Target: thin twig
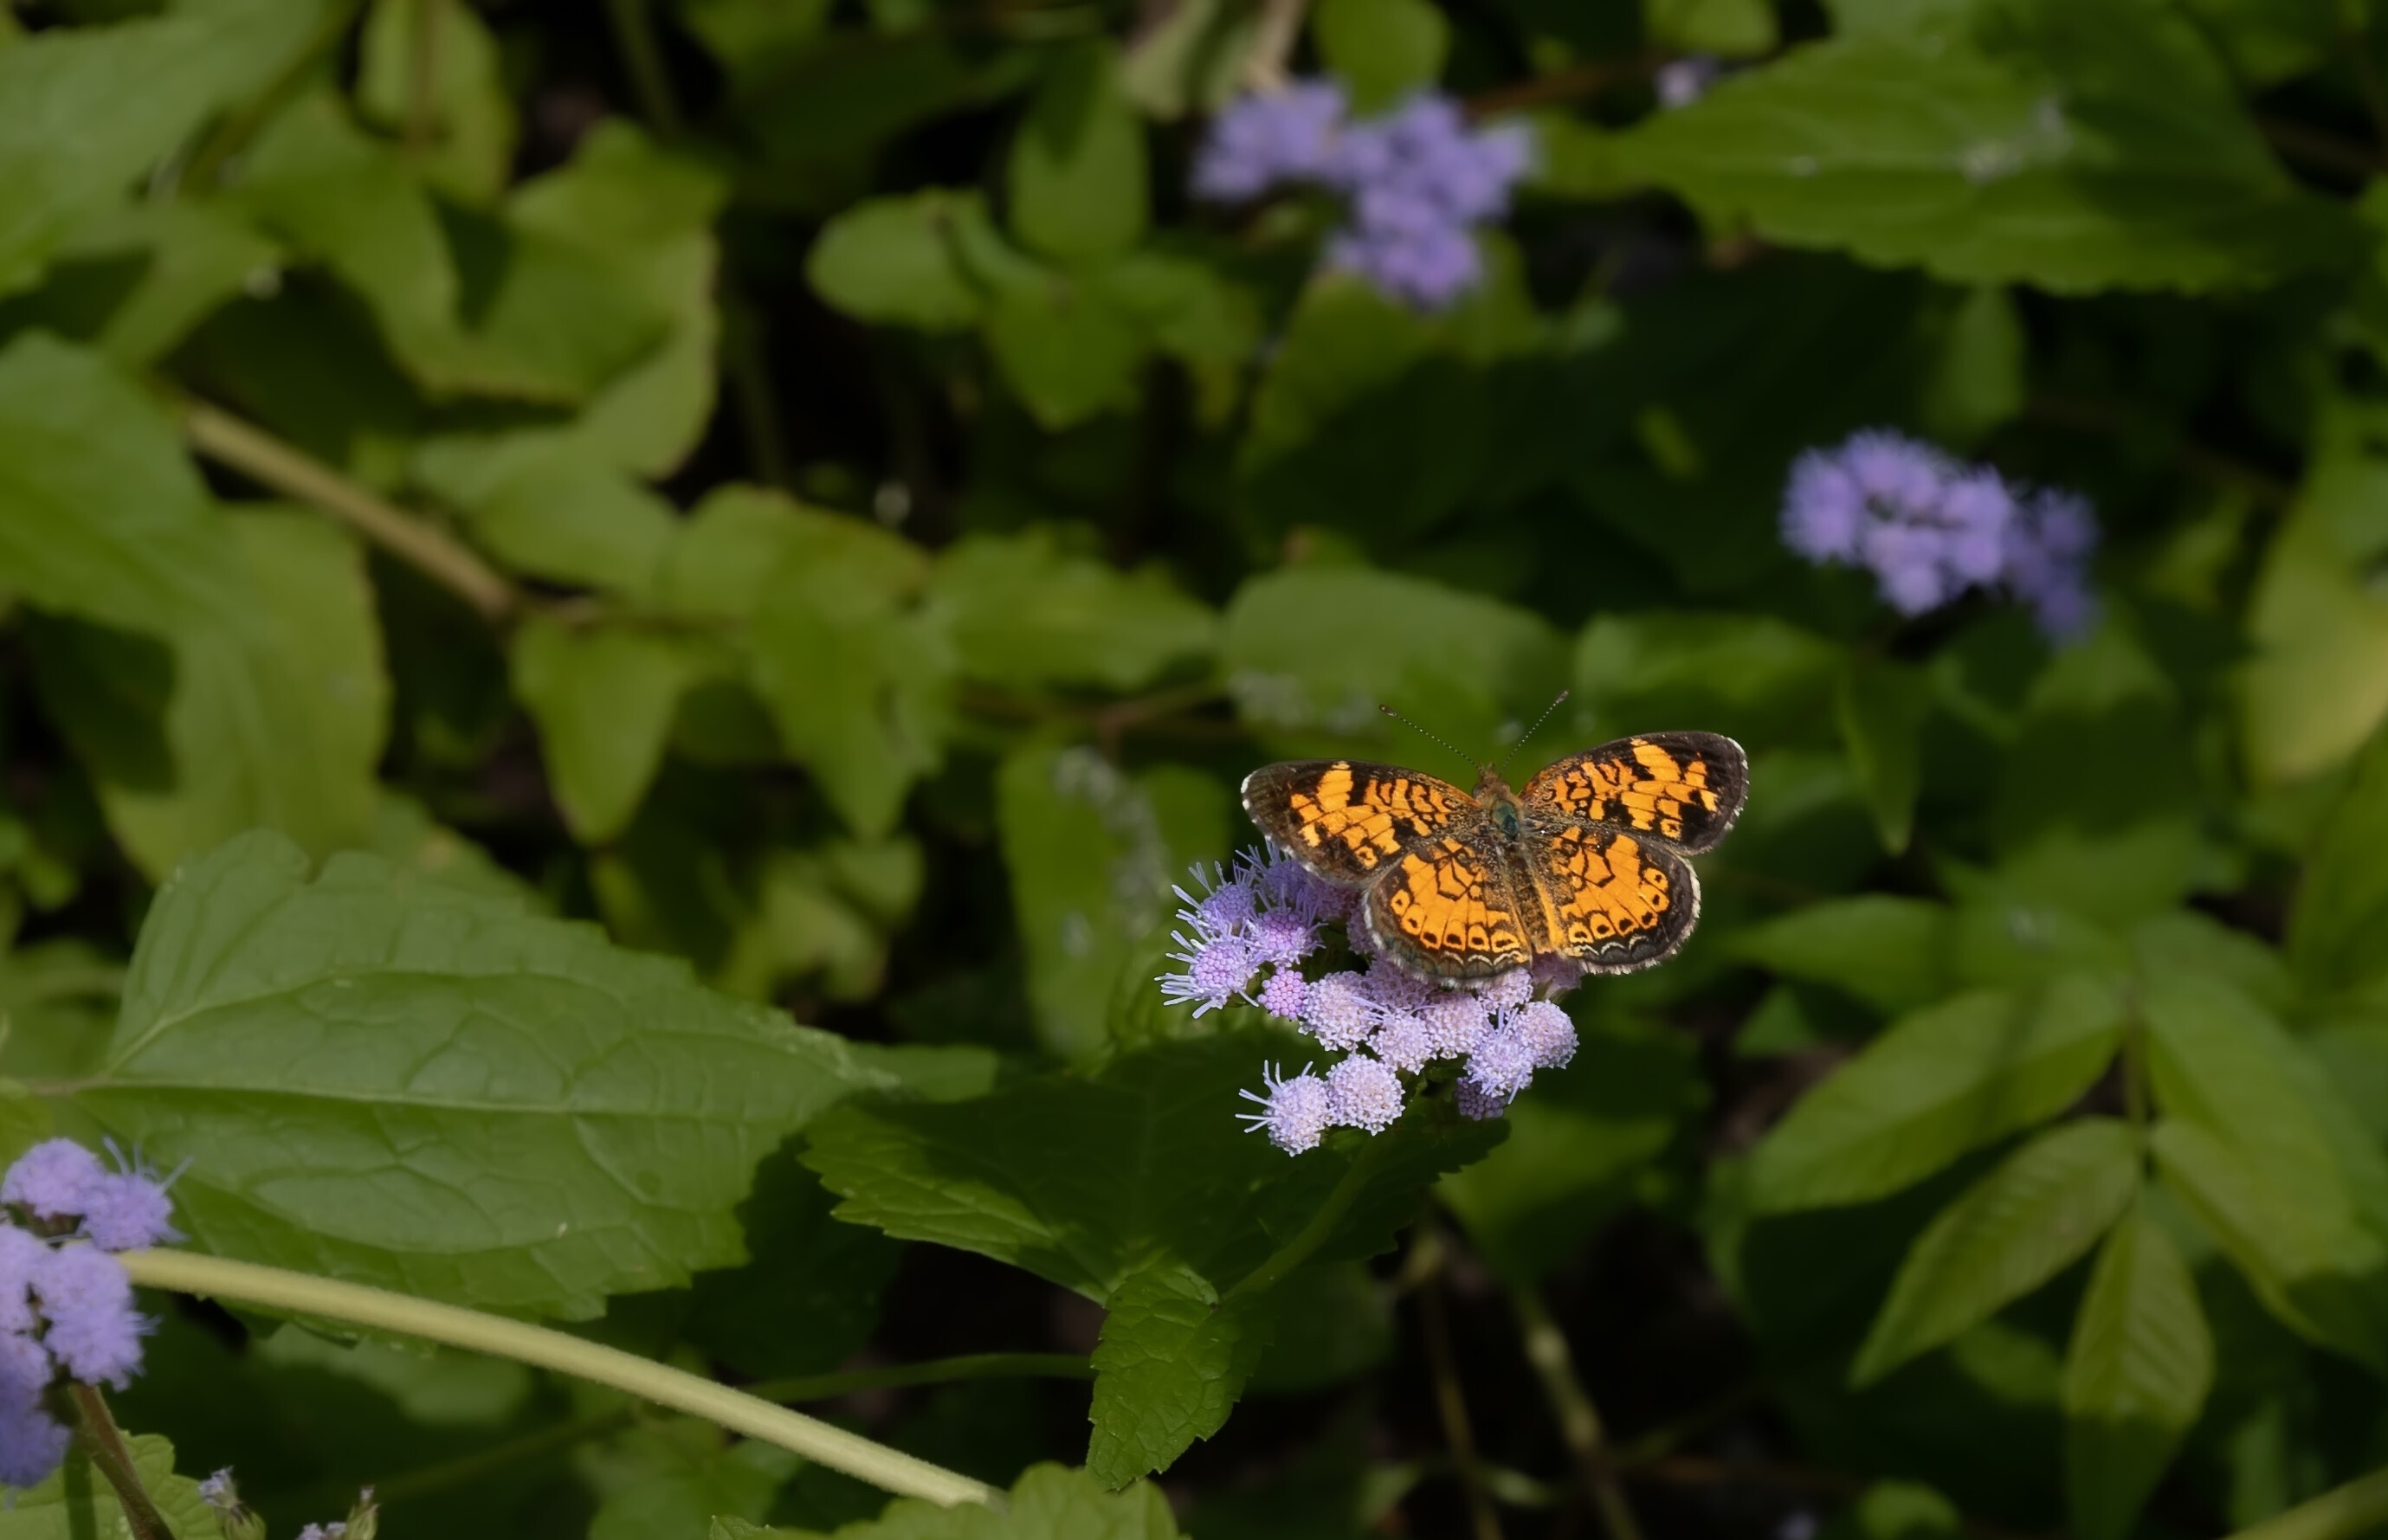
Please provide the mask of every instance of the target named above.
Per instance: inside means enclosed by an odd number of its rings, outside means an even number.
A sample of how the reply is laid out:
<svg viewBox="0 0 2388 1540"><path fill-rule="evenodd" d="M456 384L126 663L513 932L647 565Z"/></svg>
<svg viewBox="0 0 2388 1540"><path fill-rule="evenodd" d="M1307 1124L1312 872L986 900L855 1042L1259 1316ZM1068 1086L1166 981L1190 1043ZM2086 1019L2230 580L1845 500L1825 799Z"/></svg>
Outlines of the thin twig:
<svg viewBox="0 0 2388 1540"><path fill-rule="evenodd" d="M607 0L607 15L642 116L662 138L676 138L682 131L682 121L646 0Z"/></svg>
<svg viewBox="0 0 2388 1540"><path fill-rule="evenodd" d="M140 1481L135 1462L97 1388L77 1382L68 1385L68 1397L75 1416L75 1433L93 1460L114 1490L133 1540L173 1540L173 1533Z"/></svg>
<svg viewBox="0 0 2388 1540"><path fill-rule="evenodd" d="M1520 1325L1524 1353L1543 1385L1576 1468L1612 1540L1641 1540L1641 1531L1607 1457L1606 1433L1596 1407L1574 1367L1569 1346L1535 1286L1522 1283L1509 1289L1510 1302Z"/></svg>
<svg viewBox="0 0 2388 1540"><path fill-rule="evenodd" d="M1269 92L1284 89L1289 78L1289 62L1300 32L1307 0L1264 0L1258 29L1244 65L1243 79L1248 91Z"/></svg>
<svg viewBox="0 0 2388 1540"><path fill-rule="evenodd" d="M1467 1499L1476 1540L1503 1540L1499 1516L1480 1472L1450 1330L1439 1264L1421 1281L1416 1292L1421 1325L1438 1407L1454 1469ZM1431 1225L1421 1227L1416 1245L1435 1248L1438 1264L1445 1245L1439 1233Z"/></svg>
<svg viewBox="0 0 2388 1540"><path fill-rule="evenodd" d="M504 622L520 605L522 597L511 581L446 531L401 510L304 453L254 425L206 403L193 400L182 403L181 428L191 448L273 489L311 505L355 528L362 536L458 596L492 623Z"/></svg>

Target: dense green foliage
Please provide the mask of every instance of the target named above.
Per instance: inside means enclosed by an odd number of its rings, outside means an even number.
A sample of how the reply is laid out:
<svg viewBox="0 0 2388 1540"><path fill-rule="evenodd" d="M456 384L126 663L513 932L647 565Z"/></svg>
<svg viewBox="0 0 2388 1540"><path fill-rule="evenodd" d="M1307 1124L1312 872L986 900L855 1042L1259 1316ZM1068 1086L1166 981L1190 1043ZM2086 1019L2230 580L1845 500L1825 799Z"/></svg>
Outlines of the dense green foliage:
<svg viewBox="0 0 2388 1540"><path fill-rule="evenodd" d="M385 1534L681 1539L821 1531L906 1537L1451 1534L1840 1535L2223 1534L2388 1466L2388 25L2362 0L40 0L0 18L0 1158L55 1130L183 1164L178 1215L193 1249L539 1321L788 1399L1014 1494L1010 1511L939 1510L567 1377L159 1294L147 1372L114 1407L183 1540L212 1532L188 1480L227 1462L280 1535L379 1482ZM1564 688L1527 761L1651 727L1729 732L1751 751L1750 809L1703 870L1706 916L1673 963L1569 996L1583 1048L1495 1123L1418 1117L1291 1159L1238 1130L1237 1092L1305 1046L1241 1005L1197 1019L1155 991L1184 869L1254 841L1234 789L1270 759L1355 752L1466 780L1463 763L1376 714L1389 701L1469 751L1507 744ZM1222 210L1185 193L1207 115L1286 74L1339 76L1366 110L1431 85L1534 133L1537 165L1460 304L1422 315L1316 260L1333 212L1307 195ZM1776 533L1793 456L1881 424L2090 499L2101 524L2096 626L2062 648L1990 596L1901 621L1861 574L1803 564ZM88 1468L0 1513L7 1537L93 1533ZM1656 73L1692 56L1727 64L1699 100L1661 107ZM2372 1492L2314 1538L2388 1518Z"/></svg>

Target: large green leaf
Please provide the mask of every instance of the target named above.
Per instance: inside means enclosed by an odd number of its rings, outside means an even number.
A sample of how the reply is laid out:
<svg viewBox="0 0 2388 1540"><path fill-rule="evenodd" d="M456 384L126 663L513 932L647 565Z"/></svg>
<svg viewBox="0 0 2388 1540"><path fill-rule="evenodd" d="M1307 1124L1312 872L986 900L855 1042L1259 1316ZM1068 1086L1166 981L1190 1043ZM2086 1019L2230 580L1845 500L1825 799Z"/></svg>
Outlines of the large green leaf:
<svg viewBox="0 0 2388 1540"><path fill-rule="evenodd" d="M1125 574L1088 556L1071 554L1052 530L1036 530L1011 536L972 536L942 553L929 588L931 601L944 612L959 671L967 677L1010 687L1090 686L1123 691L1143 688L1172 670L1206 660L1218 642L1218 617L1207 607L1183 594L1158 570Z"/></svg>
<svg viewBox="0 0 2388 1540"><path fill-rule="evenodd" d="M1752 1200L1759 1213L1861 1202L1898 1191L1946 1166L1962 1154L2049 1117L2071 1104L2102 1074L2120 1041L2124 1007L2112 985L2077 975L2040 989L1974 992L1906 1016L1803 1098L1759 1148L1751 1167Z"/></svg>
<svg viewBox="0 0 2388 1540"><path fill-rule="evenodd" d="M510 656L514 689L537 724L557 804L577 839L587 844L608 841L626 827L657 771L682 693L713 659L700 638L618 625L578 628L533 616L513 637Z"/></svg>
<svg viewBox="0 0 2388 1540"><path fill-rule="evenodd" d="M1569 705L1580 736L1595 741L1653 728L1696 725L1760 747L1805 729L1831 699L1839 651L1822 637L1771 617L1718 612L1667 612L1595 615L1576 639Z"/></svg>
<svg viewBox="0 0 2388 1540"><path fill-rule="evenodd" d="M360 40L357 94L361 112L379 126L402 134L422 132L425 141L411 148L426 183L466 203L486 204L495 201L509 179L518 131L514 108L503 78L498 43L485 20L468 7L444 8L426 17L423 8L442 0L374 0ZM426 44L431 51L428 60L416 57Z"/></svg>
<svg viewBox="0 0 2388 1540"><path fill-rule="evenodd" d="M1138 243L1148 221L1149 179L1143 127L1120 82L1117 60L1108 44L1087 44L1068 48L1047 70L1011 148L1008 181L1011 227L1025 246L1063 261L1085 262L1120 255Z"/></svg>
<svg viewBox="0 0 2388 1540"><path fill-rule="evenodd" d="M2191 1274L2162 1227L2141 1211L2127 1216L2104 1240L2077 1318L2065 1370L2066 1470L2073 1533L2087 1540L2120 1540L2131 1532L2141 1507L2200 1413L2214 1379L2215 1346Z"/></svg>
<svg viewBox="0 0 2388 1540"><path fill-rule="evenodd" d="M2143 1157L2140 1132L2126 1122L2093 1117L2045 1130L2016 1151L1944 1210L1914 1243L1852 1368L1852 1383L1866 1385L1917 1355L1946 1343L2037 1287L2089 1252L2129 1205L2140 1185Z"/></svg>
<svg viewBox="0 0 2388 1540"><path fill-rule="evenodd" d="M1348 87L1356 111L1365 114L1390 107L1409 93L1431 88L1440 74L1450 44L1450 22L1429 0L1322 0L1312 14L1311 30L1327 70Z"/></svg>
<svg viewBox="0 0 2388 1540"><path fill-rule="evenodd" d="M86 1540L89 1536L130 1534L132 1531L107 1480L79 1455L66 1467L32 1487L10 1490L6 1510L0 1512L0 1540ZM175 1451L166 1438L152 1434L126 1434L126 1443L141 1483L180 1540L202 1540L217 1533L214 1512L198 1495L197 1482L174 1471Z"/></svg>
<svg viewBox="0 0 2388 1540"><path fill-rule="evenodd" d="M1023 1472L1001 1507L966 1503L946 1508L911 1497L892 1502L878 1519L840 1527L836 1540L1175 1540L1179 1534L1168 1500L1157 1487L1140 1483L1124 1491L1109 1492L1086 1472L1044 1463ZM797 1531L759 1527L737 1519L715 1519L709 1540L807 1540Z"/></svg>
<svg viewBox="0 0 2388 1540"><path fill-rule="evenodd" d="M1164 1469L1195 1440L1207 1438L1224 1424L1270 1343L1270 1319L1249 1299L1222 1301L1218 1289L1201 1275L1181 1266L1165 1265L1133 1273L1112 1291L1092 1364L1097 1375L1089 1415L1094 1427L1086 1459L1087 1475L1106 1487L1120 1487L1147 1472Z"/></svg>
<svg viewBox="0 0 2388 1540"><path fill-rule="evenodd" d="M593 1315L607 1294L664 1288L741 1257L732 1212L759 1160L794 1129L856 1088L894 1083L858 1063L843 1041L695 987L682 965L614 951L592 928L535 917L514 902L442 886L364 855L337 855L311 880L302 852L278 836L257 833L186 866L162 889L146 921L113 1038L95 1070L41 1089L103 1130L166 1162L194 1161L176 1187L178 1223L206 1250L482 1307L569 1317Z"/></svg>
<svg viewBox="0 0 2388 1540"><path fill-rule="evenodd" d="M967 232L990 239L995 233L979 195L934 189L904 196L864 200L845 209L821 231L807 259L807 276L821 299L860 320L902 323L932 331L961 329L977 322L987 299L959 250Z"/></svg>
<svg viewBox="0 0 2388 1540"><path fill-rule="evenodd" d="M1870 893L1810 904L1733 935L1734 953L1784 978L1830 985L1888 1015L1915 1010L1950 994L1957 919L1946 905L1922 899Z"/></svg>
<svg viewBox="0 0 2388 1540"><path fill-rule="evenodd" d="M2314 994L2323 996L2367 983L2388 972L2388 959L2380 943L2388 921L2388 731L2374 736L2312 843L2289 921L2285 949L2300 985Z"/></svg>
<svg viewBox="0 0 2388 1540"><path fill-rule="evenodd" d="M1769 67L1722 83L1695 107L1657 116L1618 147L1629 166L1704 207L1747 217L1767 236L1788 244L1845 248L1875 264L1919 265L1952 282L2025 282L2065 293L2120 287L2198 290L2273 280L2293 271L2352 258L2352 226L2341 208L2302 189L2282 171L2237 105L2235 88L2190 21L2146 0L2095 6L2029 0L1987 10L1972 38L1875 32L1806 45Z"/></svg>

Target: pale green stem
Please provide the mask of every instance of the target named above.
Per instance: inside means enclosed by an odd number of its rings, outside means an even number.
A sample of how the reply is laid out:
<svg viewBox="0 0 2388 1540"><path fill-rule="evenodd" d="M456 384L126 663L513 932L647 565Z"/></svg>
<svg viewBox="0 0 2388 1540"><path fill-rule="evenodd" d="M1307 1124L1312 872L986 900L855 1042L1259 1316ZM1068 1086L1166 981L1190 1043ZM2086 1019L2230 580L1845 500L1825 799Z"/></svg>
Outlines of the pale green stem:
<svg viewBox="0 0 2388 1540"><path fill-rule="evenodd" d="M93 1463L111 1483L132 1540L172 1540L172 1531L142 1484L131 1453L97 1388L76 1382L68 1386L68 1398L75 1418L75 1432Z"/></svg>
<svg viewBox="0 0 2388 1540"><path fill-rule="evenodd" d="M600 1383L778 1446L895 1494L924 1498L945 1506L999 1500L996 1488L710 1380L553 1330L361 1285L196 1253L153 1250L121 1254L134 1283L358 1325L512 1359Z"/></svg>
<svg viewBox="0 0 2388 1540"><path fill-rule="evenodd" d="M2229 1540L2353 1540L2388 1527L2388 1471L2381 1471L2355 1481L2234 1534Z"/></svg>
<svg viewBox="0 0 2388 1540"><path fill-rule="evenodd" d="M1573 1364L1570 1348L1535 1285L1517 1284L1509 1290L1511 1305L1519 1323L1525 1355L1543 1385L1573 1460L1612 1540L1643 1540L1640 1528L1611 1468L1604 1424Z"/></svg>

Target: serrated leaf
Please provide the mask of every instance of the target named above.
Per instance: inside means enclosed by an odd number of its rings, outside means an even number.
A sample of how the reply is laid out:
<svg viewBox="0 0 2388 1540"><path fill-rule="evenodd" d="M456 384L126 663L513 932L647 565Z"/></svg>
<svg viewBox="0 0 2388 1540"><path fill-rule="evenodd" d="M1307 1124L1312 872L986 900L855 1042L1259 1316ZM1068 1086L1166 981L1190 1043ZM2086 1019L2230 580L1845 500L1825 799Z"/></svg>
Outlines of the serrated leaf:
<svg viewBox="0 0 2388 1540"><path fill-rule="evenodd" d="M1957 918L1947 905L1924 899L1872 893L1812 903L1735 933L1731 941L1733 953L1786 978L1830 985L1889 1016L1920 1008L1950 993Z"/></svg>
<svg viewBox="0 0 2388 1540"><path fill-rule="evenodd" d="M91 1540L95 1536L129 1536L133 1532L107 1480L78 1455L68 1465L33 1487L10 1489L8 1506L0 1515L0 1540ZM124 1438L141 1483L180 1540L202 1540L217 1532L214 1512L199 1496L196 1480L174 1473L174 1448L166 1438L158 1435L128 1433Z"/></svg>
<svg viewBox="0 0 2388 1540"><path fill-rule="evenodd" d="M2023 281L2063 293L2117 287L2196 290L2271 281L2296 271L2351 259L2351 226L2344 212L2288 179L2239 108L2234 88L2191 24L2148 3L2082 6L2036 0L1980 23L1978 40L1875 32L1804 45L1767 68L1721 83L1695 106L1654 117L1619 146L1632 167L1708 208L1747 216L1762 234L1789 245L1840 247L1880 265L1917 265L1955 283Z"/></svg>
<svg viewBox="0 0 2388 1540"><path fill-rule="evenodd" d="M2267 1013L2217 978L2156 976L2141 986L2154 1099L2164 1115L2153 1143L2165 1173L2269 1308L2298 1332L2388 1374L2388 1306L2379 1282L2388 1272L2388 1159L2363 1132L2305 1051Z"/></svg>
<svg viewBox="0 0 2388 1540"><path fill-rule="evenodd" d="M1268 1345L1270 1319L1243 1300L1224 1301L1209 1281L1182 1267L1161 1267L1132 1273L1111 1294L1099 1341L1091 1359L1096 1374L1090 1415L1094 1427L1086 1460L1086 1475L1104 1487L1117 1488L1147 1473L1165 1470L1185 1450L1223 1426Z"/></svg>
<svg viewBox="0 0 2388 1540"><path fill-rule="evenodd" d="M1388 107L1411 92L1431 88L1441 74L1450 44L1450 22L1429 0L1323 0L1312 13L1311 31L1326 69L1349 89L1354 110L1364 115Z"/></svg>
<svg viewBox="0 0 2388 1540"><path fill-rule="evenodd" d="M1084 44L1066 48L1048 69L1011 146L1008 173L1010 226L1025 246L1065 262L1086 263L1124 254L1140 241L1149 220L1149 173L1143 127L1121 84L1116 57L1108 44Z"/></svg>
<svg viewBox="0 0 2388 1540"><path fill-rule="evenodd" d="M1108 1492L1086 1472L1044 1463L1023 1471L1002 1507L971 1504L944 1507L910 1497L891 1503L878 1520L840 1527L835 1540L1176 1540L1178 1533L1168 1501L1158 1488L1140 1482L1122 1492ZM711 1540L797 1540L798 1532L753 1526L741 1521L717 1519Z"/></svg>
<svg viewBox="0 0 2388 1540"><path fill-rule="evenodd" d="M278 835L250 834L186 866L162 888L143 927L115 1032L96 1070L43 1091L160 1161L194 1160L176 1188L178 1222L203 1249L486 1308L578 1318L595 1313L605 1294L683 1283L691 1269L739 1261L739 1231L730 1214L763 1155L820 1110L856 1089L891 1083L857 1063L841 1041L701 990L680 964L614 951L592 928L533 916L513 902L440 886L365 855L336 855L311 880L302 852Z"/></svg>
<svg viewBox="0 0 2388 1540"><path fill-rule="evenodd" d="M163 878L180 860L257 826L279 829L316 854L367 840L378 793L375 773L387 735L389 692L362 552L350 534L310 512L250 511L216 517L220 548L235 564L213 612L179 620L160 650L121 633L58 622L35 631L35 662L45 701L90 769L110 827L135 863L153 878Z"/></svg>
<svg viewBox="0 0 2388 1540"><path fill-rule="evenodd" d="M2163 1228L2139 1211L2117 1223L2102 1247L2076 1319L2064 1379L2066 1477L2072 1532L2086 1540L2123 1540L2198 1415L2213 1384L2215 1347L2192 1276Z"/></svg>
<svg viewBox="0 0 2388 1540"><path fill-rule="evenodd" d="M943 612L963 676L1014 688L1091 686L1122 692L1146 688L1162 675L1206 659L1217 646L1220 623L1214 611L1181 592L1156 568L1126 574L1091 557L1067 552L1054 530L1039 527L1010 536L968 536L942 553L929 585L930 602Z"/></svg>
<svg viewBox="0 0 2388 1540"><path fill-rule="evenodd" d="M2140 1132L2121 1120L2091 1117L2064 1124L2035 1136L1956 1200L1919 1236L1902 1263L1887 1298L1852 1367L1851 1384L1862 1387L1920 1354L1948 1342L2051 1278L2090 1250L2128 1205L2140 1184L2143 1156Z"/></svg>
<svg viewBox="0 0 2388 1540"><path fill-rule="evenodd" d="M1886 853L1904 853L1912 833L1916 802L1921 789L1922 735L1933 703L1934 685L1923 669L1886 662L1852 664L1839 675L1835 697L1835 717L1852 772L1873 814Z"/></svg>
<svg viewBox="0 0 2388 1540"><path fill-rule="evenodd" d="M657 771L682 693L714 660L699 638L616 624L578 628L535 615L522 624L511 640L510 661L514 689L536 723L558 805L576 839L588 845L606 842L627 827Z"/></svg>
<svg viewBox="0 0 2388 1540"><path fill-rule="evenodd" d="M1962 1154L2052 1116L2075 1101L2102 1072L2119 1045L2124 1009L2112 984L2075 975L2042 989L1974 992L1906 1016L1804 1097L1754 1154L1750 1172L1752 1203L1762 1213L1861 1202L1898 1191L1945 1167Z"/></svg>

